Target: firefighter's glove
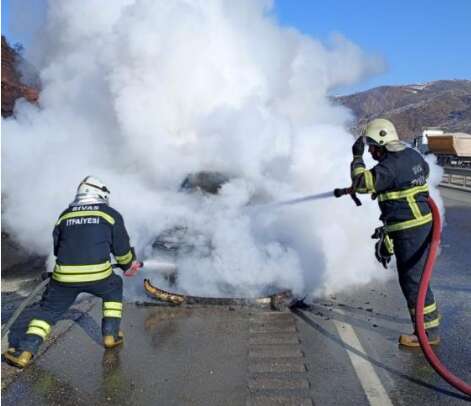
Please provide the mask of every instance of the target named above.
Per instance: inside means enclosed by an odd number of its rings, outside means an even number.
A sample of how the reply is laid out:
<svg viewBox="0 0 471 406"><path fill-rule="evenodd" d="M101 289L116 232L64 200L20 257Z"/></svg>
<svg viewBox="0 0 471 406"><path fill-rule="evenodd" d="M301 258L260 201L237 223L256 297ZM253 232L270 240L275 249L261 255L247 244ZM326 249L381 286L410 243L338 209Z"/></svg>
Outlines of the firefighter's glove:
<svg viewBox="0 0 471 406"><path fill-rule="evenodd" d="M377 227L375 231L371 238L378 239L375 245L375 256L379 263L381 263L386 270L394 252L393 247L393 241L385 231L383 227Z"/></svg>
<svg viewBox="0 0 471 406"><path fill-rule="evenodd" d="M384 245L381 241L377 241L375 245L375 256L379 263L381 263L386 270L388 267L388 265L391 260L391 254L390 254L385 250Z"/></svg>
<svg viewBox="0 0 471 406"><path fill-rule="evenodd" d="M384 227L377 227L374 231L374 232L371 236L372 239L380 239L381 237L384 233Z"/></svg>
<svg viewBox="0 0 471 406"><path fill-rule="evenodd" d="M128 277L132 277L133 276L141 269L142 265L142 263L138 261L133 261L129 269L125 272L124 271L124 276Z"/></svg>
<svg viewBox="0 0 471 406"><path fill-rule="evenodd" d="M354 157L359 157L363 156L365 148L365 146L364 141L362 136L361 136L357 138L352 147L352 153Z"/></svg>

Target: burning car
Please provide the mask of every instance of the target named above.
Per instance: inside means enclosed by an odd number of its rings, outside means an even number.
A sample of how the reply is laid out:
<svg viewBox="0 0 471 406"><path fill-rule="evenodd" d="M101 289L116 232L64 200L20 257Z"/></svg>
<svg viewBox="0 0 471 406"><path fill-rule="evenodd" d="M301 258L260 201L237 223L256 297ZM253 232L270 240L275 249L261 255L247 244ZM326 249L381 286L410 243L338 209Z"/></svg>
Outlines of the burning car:
<svg viewBox="0 0 471 406"><path fill-rule="evenodd" d="M192 229L185 225L178 225L163 231L156 237L152 243L152 255L166 262L176 262L178 258L196 252L202 256L209 256L213 249L210 237L203 232L198 230ZM207 195L217 195L221 189L223 185L230 181L233 177L227 175L220 172L210 171L201 171L187 175L180 185L179 191L183 193ZM176 272L171 272L164 274L165 279L173 286L176 282Z"/></svg>
<svg viewBox="0 0 471 406"><path fill-rule="evenodd" d="M178 224L172 227L166 229L159 233L151 243L151 251L150 256L164 262L176 264L174 267L167 267L168 272L160 272L170 286L177 284L177 264L181 261L191 256L194 260L209 258L215 251L211 234L210 227L200 227L192 223L191 225L183 224ZM191 195L191 199L195 199L203 205L210 204L214 204L214 196L218 196L224 185L239 178L224 173L213 171L202 171L187 175L182 182L179 188L179 192L186 193ZM268 197L266 193L257 192L250 196L248 204L252 204L266 201ZM230 294L231 286L220 286L220 290Z"/></svg>

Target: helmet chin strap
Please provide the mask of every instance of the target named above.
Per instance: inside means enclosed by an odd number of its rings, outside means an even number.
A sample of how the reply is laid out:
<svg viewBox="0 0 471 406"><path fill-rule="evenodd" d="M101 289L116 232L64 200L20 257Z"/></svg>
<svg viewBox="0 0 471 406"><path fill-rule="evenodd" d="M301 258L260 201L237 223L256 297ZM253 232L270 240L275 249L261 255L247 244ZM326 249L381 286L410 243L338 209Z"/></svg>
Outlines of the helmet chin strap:
<svg viewBox="0 0 471 406"><path fill-rule="evenodd" d="M374 145L370 145L369 151L373 159L379 162L385 158L386 154L386 150L382 147Z"/></svg>

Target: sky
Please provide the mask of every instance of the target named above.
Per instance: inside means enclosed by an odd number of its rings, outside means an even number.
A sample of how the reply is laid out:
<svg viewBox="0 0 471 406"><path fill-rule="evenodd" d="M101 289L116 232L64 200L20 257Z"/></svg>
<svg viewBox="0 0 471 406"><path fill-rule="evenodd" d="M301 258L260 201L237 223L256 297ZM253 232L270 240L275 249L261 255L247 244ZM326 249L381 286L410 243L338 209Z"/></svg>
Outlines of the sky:
<svg viewBox="0 0 471 406"><path fill-rule="evenodd" d="M332 0L328 1L290 0L276 0L276 14L282 24L295 26L304 33L326 41L333 32L338 32L354 42L366 51L378 54L385 58L387 65L387 71L359 85L358 89L386 85L419 83L443 79L471 79L471 0L432 1L428 0L382 0L374 2L367 0Z"/></svg>
<svg viewBox="0 0 471 406"><path fill-rule="evenodd" d="M443 79L471 79L471 0L432 1L428 0L385 0L374 2L367 0L332 0L328 1L302 0L275 0L273 13L282 25L294 27L303 33L327 42L333 34L339 33L355 43L365 51L383 57L386 63L386 71L353 86L339 89L340 93L354 92L377 86L419 83ZM2 32L11 43L20 42L27 46L35 26L44 14L44 0L18 1L2 0ZM30 15L38 15L36 22L31 20L23 21L22 28L10 22L10 11L26 5L35 11Z"/></svg>

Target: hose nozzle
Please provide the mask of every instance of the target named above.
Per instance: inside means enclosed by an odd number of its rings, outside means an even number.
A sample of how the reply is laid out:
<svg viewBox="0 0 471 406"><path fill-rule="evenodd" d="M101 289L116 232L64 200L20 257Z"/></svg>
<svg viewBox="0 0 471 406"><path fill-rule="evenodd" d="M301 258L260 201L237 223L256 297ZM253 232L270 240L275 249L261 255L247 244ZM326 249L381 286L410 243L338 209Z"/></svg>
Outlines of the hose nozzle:
<svg viewBox="0 0 471 406"><path fill-rule="evenodd" d="M341 197L345 195L350 195L352 199L355 203L357 206L361 206L361 202L357 196L353 188L349 187L350 188L338 188L334 189L334 196L337 198Z"/></svg>
<svg viewBox="0 0 471 406"><path fill-rule="evenodd" d="M338 188L334 189L334 195L337 199L338 198L347 194L349 194L352 192L348 189L350 188Z"/></svg>

